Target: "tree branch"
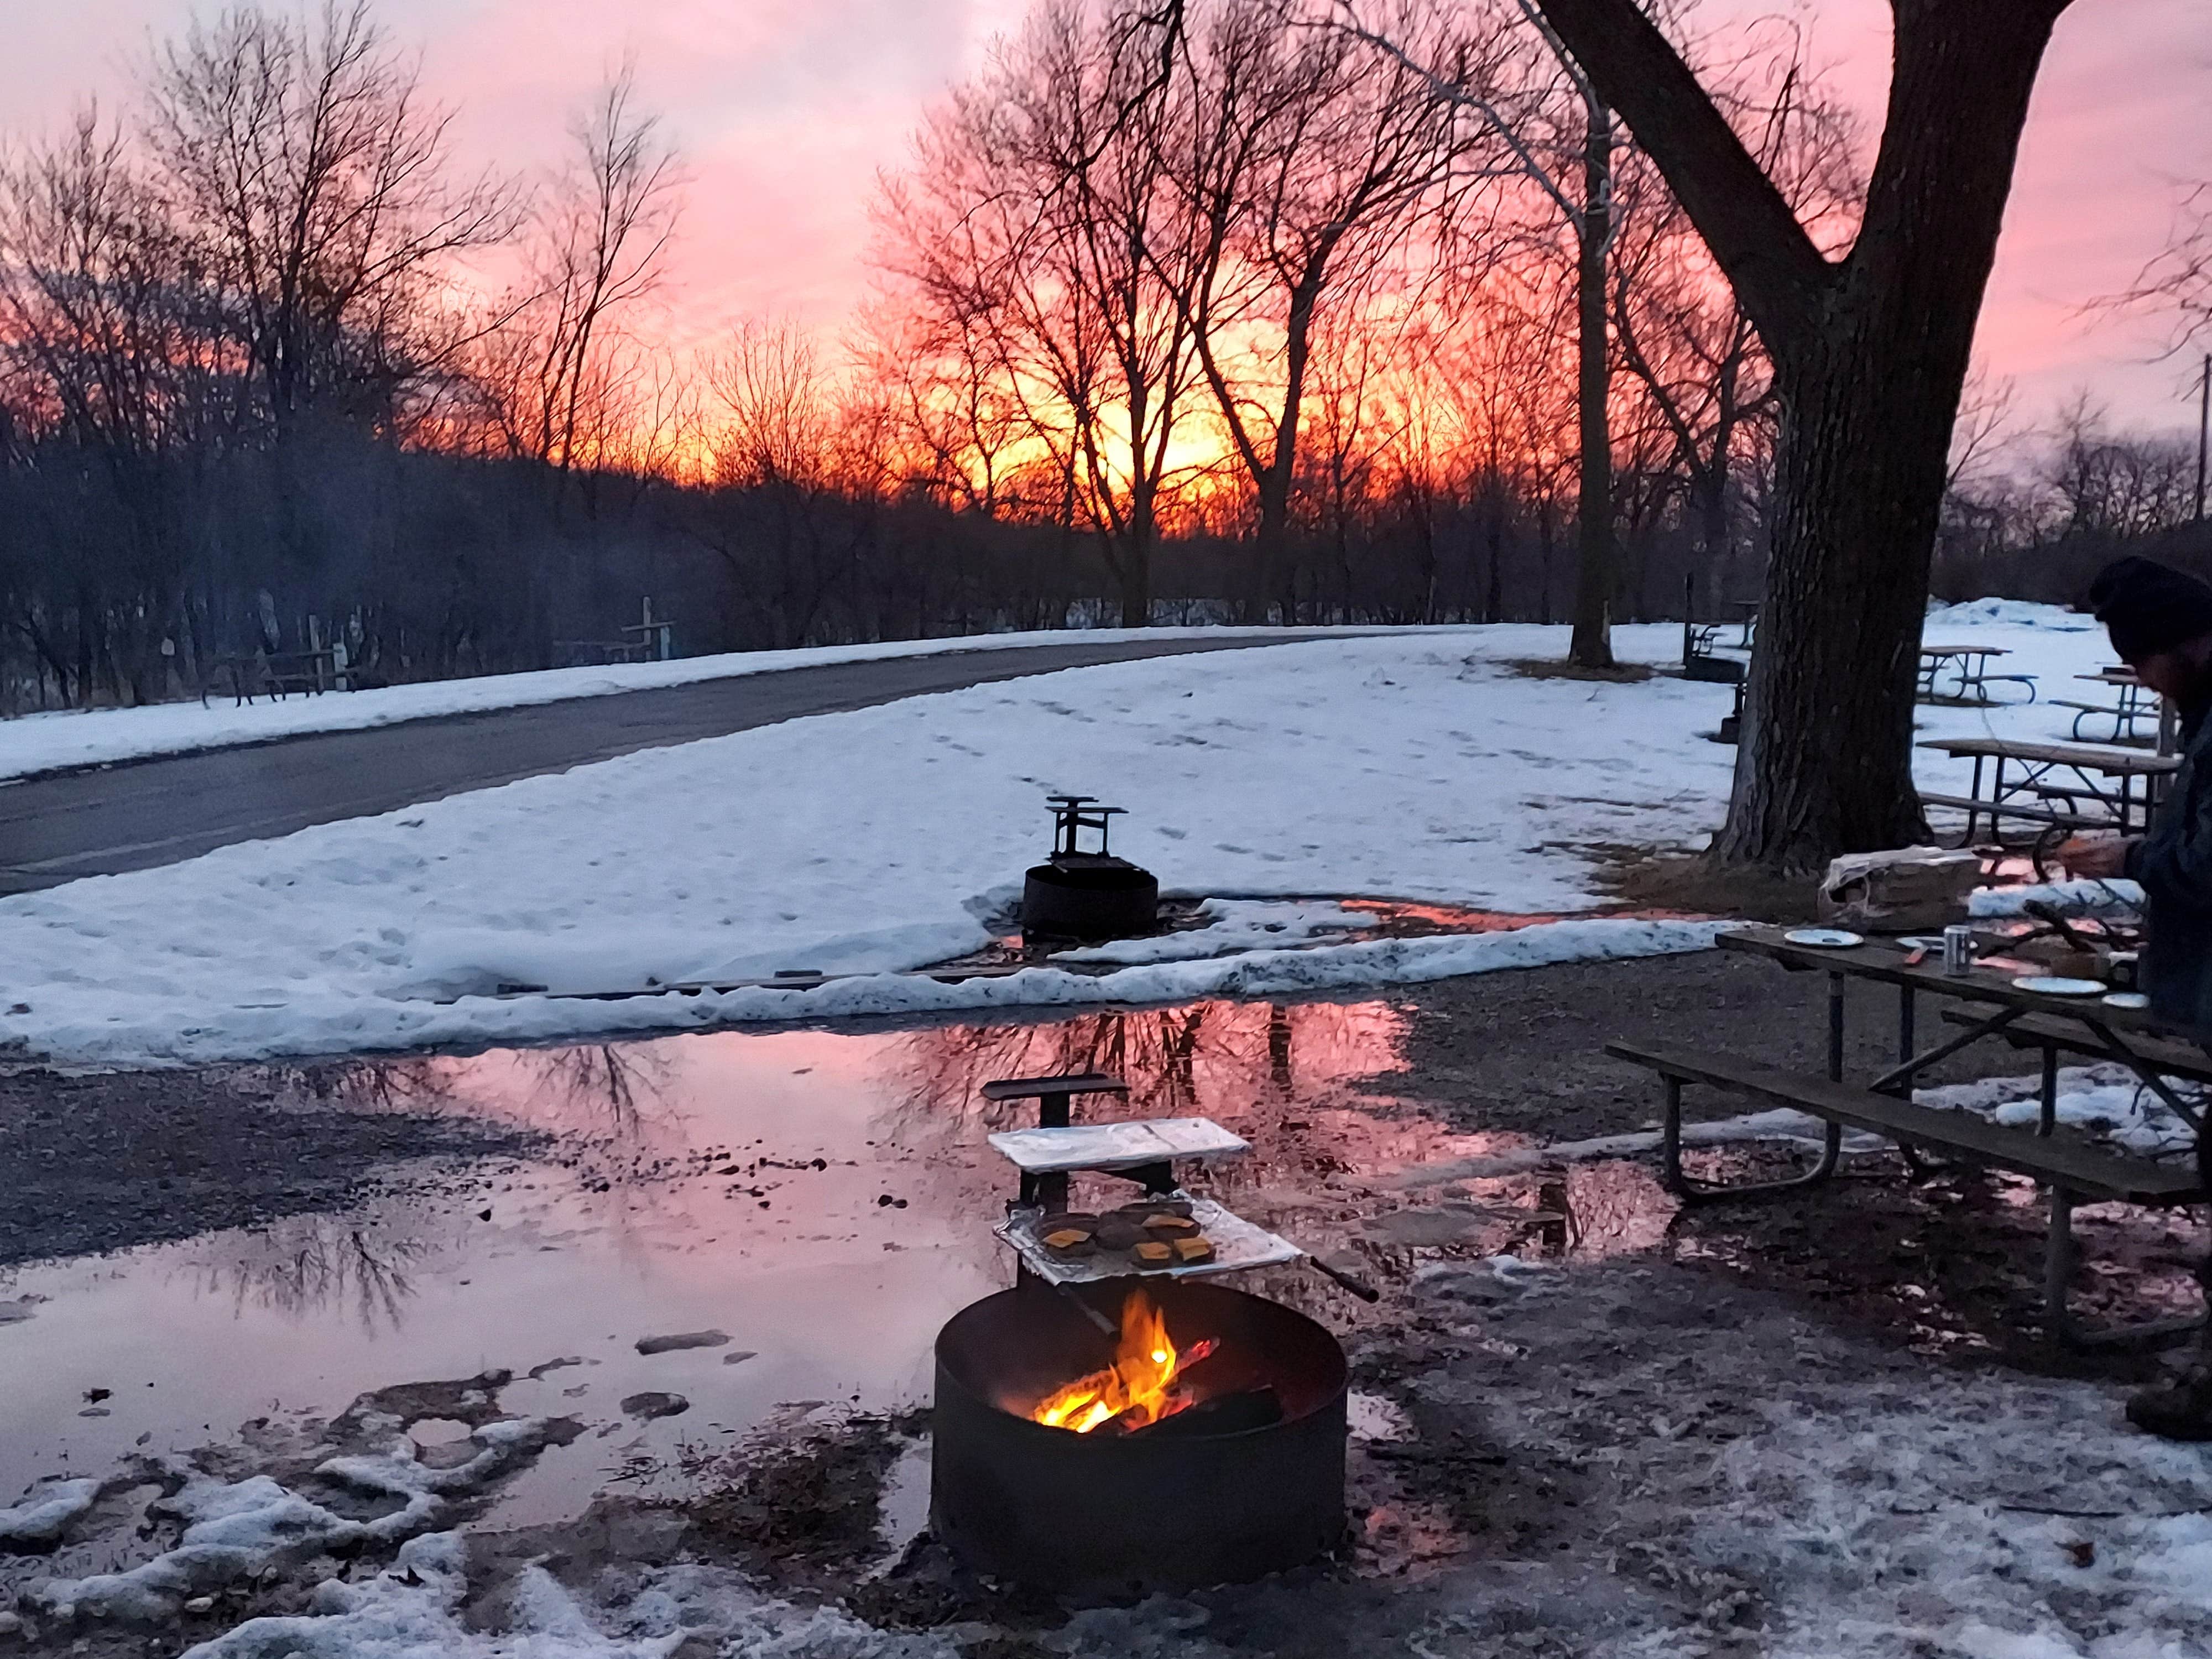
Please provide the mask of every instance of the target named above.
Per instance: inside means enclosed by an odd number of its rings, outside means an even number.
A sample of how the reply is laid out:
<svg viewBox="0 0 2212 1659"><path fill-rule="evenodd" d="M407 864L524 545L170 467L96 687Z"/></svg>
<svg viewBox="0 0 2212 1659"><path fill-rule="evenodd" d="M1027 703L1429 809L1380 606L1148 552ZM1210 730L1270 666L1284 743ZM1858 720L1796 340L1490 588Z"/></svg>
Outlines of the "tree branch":
<svg viewBox="0 0 2212 1659"><path fill-rule="evenodd" d="M1689 68L1634 0L1537 0L1547 20L1566 44L1601 98L1619 112L1662 173L1776 356L1794 356L1816 323L1820 295L1838 279L1838 268L1822 257L1777 187L1745 148Z"/></svg>

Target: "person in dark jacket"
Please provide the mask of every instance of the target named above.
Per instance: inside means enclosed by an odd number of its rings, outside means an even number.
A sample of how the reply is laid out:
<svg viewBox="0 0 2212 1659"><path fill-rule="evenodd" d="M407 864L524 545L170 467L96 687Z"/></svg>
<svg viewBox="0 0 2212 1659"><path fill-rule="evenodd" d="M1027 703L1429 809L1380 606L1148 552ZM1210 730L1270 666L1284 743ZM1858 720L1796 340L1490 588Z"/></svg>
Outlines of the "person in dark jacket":
<svg viewBox="0 0 2212 1659"><path fill-rule="evenodd" d="M2147 941L2140 969L2153 1015L2162 1024L2212 1042L2212 585L2153 561L2131 556L2115 562L2100 573L2089 590L2089 604L2107 629L2114 653L2179 714L2183 757L2146 835L2124 840L2112 835L2076 836L2059 848L2059 861L2073 874L2087 877L2127 876L2141 884L2146 897ZM2146 1390L2130 1399L2127 1415L2143 1429L2178 1440L2212 1440L2212 1327L2209 1327L2196 1365L2172 1386ZM2200 1176L2212 1197L2212 1121L2208 1121L2197 1144ZM2212 1306L2212 1258L2197 1273Z"/></svg>

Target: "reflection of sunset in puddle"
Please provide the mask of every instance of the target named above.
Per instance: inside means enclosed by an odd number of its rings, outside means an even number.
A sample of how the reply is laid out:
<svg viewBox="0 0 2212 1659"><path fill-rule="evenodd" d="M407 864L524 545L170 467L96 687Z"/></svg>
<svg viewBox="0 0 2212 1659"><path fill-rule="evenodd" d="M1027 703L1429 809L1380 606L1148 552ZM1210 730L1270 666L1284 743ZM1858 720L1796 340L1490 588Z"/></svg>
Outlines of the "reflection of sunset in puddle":
<svg viewBox="0 0 2212 1659"><path fill-rule="evenodd" d="M1419 1160L1509 1154L1528 1146L1520 1135L1454 1133L1425 1109L1387 1093L1403 1063L1405 1016L1387 1003L1273 1005L1218 1002L1031 1024L869 1033L715 1033L628 1043L279 1068L252 1075L302 1105L458 1113L544 1133L543 1156L489 1165L489 1179L102 1259L0 1273L0 1297L41 1297L33 1318L0 1332L0 1493L63 1467L101 1469L149 1433L155 1450L191 1446L256 1415L331 1412L373 1386L578 1360L505 1391L511 1409L580 1413L594 1431L533 1471L507 1506L512 1515L572 1514L614 1467L843 1404L889 1407L925 1396L933 1333L958 1307L1011 1281L1012 1265L988 1231L1014 1185L983 1136L1029 1121L1033 1107L985 1105L977 1089L990 1079L1099 1069L1128 1079L1131 1096L1079 1102L1079 1117L1207 1115L1254 1143L1254 1154L1197 1176L1201 1188L1391 1292L1425 1259L1610 1252L1649 1243L1674 1210L1642 1169L1617 1163L1463 1182L1412 1199L1374 1191L1364 1177ZM1247 1281L1345 1330L1376 1315L1316 1273L1291 1267ZM647 1389L684 1394L690 1411L650 1425L624 1419L616 1401ZM728 1333L726 1345L639 1356L639 1338L703 1329ZM113 1389L107 1418L77 1415L89 1388Z"/></svg>

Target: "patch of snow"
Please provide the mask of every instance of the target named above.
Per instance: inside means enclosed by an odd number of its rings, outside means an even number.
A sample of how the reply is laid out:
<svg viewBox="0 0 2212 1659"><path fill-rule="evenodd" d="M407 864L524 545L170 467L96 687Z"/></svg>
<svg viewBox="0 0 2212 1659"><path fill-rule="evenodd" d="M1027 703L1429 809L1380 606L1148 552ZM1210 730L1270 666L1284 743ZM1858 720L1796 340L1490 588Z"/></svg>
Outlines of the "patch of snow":
<svg viewBox="0 0 2212 1659"><path fill-rule="evenodd" d="M2118 1656L2197 1653L2212 1626L2206 1469L2200 1453L2120 1427L2114 1393L2085 1385L2008 1379L1982 1371L1967 1381L1930 1376L1904 1389L1804 1385L1752 1404L1762 1425L1719 1453L1723 1490L1707 1503L1684 1502L1686 1553L1765 1588L1780 1628L1762 1650L1782 1659L1920 1652L1988 1656L1990 1659L2118 1659Z"/></svg>
<svg viewBox="0 0 2212 1659"><path fill-rule="evenodd" d="M2054 1117L2126 1152L2151 1158L2194 1153L2195 1131L2122 1064L2102 1062L2059 1070ZM2034 1126L2040 1119L2040 1081L2033 1076L1990 1079L1916 1090L1913 1099L1921 1105L1968 1112L2012 1127ZM2191 1085L2176 1085L2180 1093L2191 1093Z"/></svg>
<svg viewBox="0 0 2212 1659"><path fill-rule="evenodd" d="M1505 665L1559 647L1560 629L1504 627L1464 635L1344 640L1079 669L802 720L621 758L140 872L0 899L0 948L11 967L0 1036L53 1056L143 1063L575 1036L701 1024L1343 988L1552 961L1570 939L1611 956L1689 946L1680 934L1528 934L1467 942L1397 940L1202 962L1143 963L1102 978L1047 969L960 986L863 977L803 995L773 989L623 1003L495 994L514 986L573 994L767 975L785 969L894 975L980 948L1048 836L1045 793L1112 787L1131 812L1115 844L1176 890L1261 897L1357 893L1529 914L1588 909L1601 897L1583 846L1686 844L1718 819L1733 751L1700 738L1726 710L1729 689L1664 678L1638 684L1527 679ZM1620 629L1618 649L1656 656L1680 644L1678 630Z"/></svg>
<svg viewBox="0 0 2212 1659"><path fill-rule="evenodd" d="M1976 890L1969 897L1968 915L1977 919L2008 919L2026 916L2030 902L2045 905L2069 915L2118 915L2141 912L2145 898L2138 883L2118 878L2112 880L2078 879L2050 884Z"/></svg>
<svg viewBox="0 0 2212 1659"><path fill-rule="evenodd" d="M412 1445L402 1437L383 1455L338 1456L319 1466L315 1474L373 1496L398 1500L398 1507L366 1522L343 1516L260 1474L232 1483L180 1468L182 1488L151 1508L185 1523L177 1544L150 1560L116 1572L42 1581L32 1587L30 1602L63 1620L83 1616L143 1624L173 1617L186 1601L274 1567L292 1565L329 1551L401 1542L428 1530L441 1520L452 1497L476 1490L547 1443L549 1425L544 1419L519 1418L489 1424L472 1432L480 1451L458 1468L434 1470L416 1462Z"/></svg>
<svg viewBox="0 0 2212 1659"><path fill-rule="evenodd" d="M1705 738L1727 710L1729 688L1662 677L1633 684L1526 678L1510 664L1559 653L1563 629L1503 624L1133 662L1024 678L657 750L144 871L0 900L0 949L12 969L0 1039L58 1059L143 1063L568 1037L704 1024L1341 988L1567 957L1499 958L1523 946L1394 941L1187 962L1164 954L1198 947L1152 940L1119 973L1096 978L1044 969L959 986L861 976L805 995L774 990L616 1003L541 994L621 992L800 969L891 975L981 948L1044 842L1046 793L1108 791L1132 811L1115 843L1176 890L1291 900L1342 893L1528 914L1586 910L1601 900L1593 860L1610 844L1681 850L1699 844L1724 813L1735 751ZM2110 656L2102 635L2008 622L1960 624L2054 690ZM2064 711L2042 705L1922 710L1923 736L2063 737ZM1680 650L1680 629L1651 624L1614 630L1623 659L1663 663ZM1972 764L1915 750L1929 787L1963 791Z"/></svg>
<svg viewBox="0 0 2212 1659"><path fill-rule="evenodd" d="M1926 616L1923 638L1932 638L1932 630L1972 624L1999 624L2062 632L2101 631L2101 625L2093 615L2049 604L1996 598L1986 598L1944 605L1931 605Z"/></svg>
<svg viewBox="0 0 2212 1659"><path fill-rule="evenodd" d="M1200 914L1210 919L1207 926L1152 938L1115 941L1054 952L1054 961L1130 964L1200 959L1255 948L1288 945L1338 933L1355 931L1372 924L1372 917L1326 901L1310 903L1210 898L1200 907Z"/></svg>
<svg viewBox="0 0 2212 1659"><path fill-rule="evenodd" d="M40 1485L31 1496L10 1508L0 1509L0 1545L40 1547L57 1542L68 1526L91 1509L100 1492L100 1481L76 1478Z"/></svg>
<svg viewBox="0 0 2212 1659"><path fill-rule="evenodd" d="M251 744L314 732L356 730L418 720L508 708L814 666L1052 645L1071 646L1141 640L1314 637L1411 631L1382 627L1340 629L1206 626L1139 629L1103 629L1033 631L784 650L723 653L672 660L519 672L233 704L229 697L211 693L208 704L182 702L123 709L61 711L0 719L0 779L175 753Z"/></svg>
<svg viewBox="0 0 2212 1659"><path fill-rule="evenodd" d="M881 1632L833 1609L801 1607L763 1595L733 1574L696 1566L677 1566L650 1573L643 1588L619 1609L586 1605L540 1565L525 1567L505 1593L502 1615L488 1621L462 1613L469 1589L465 1540L456 1533L416 1537L404 1546L391 1571L362 1583L325 1582L305 1615L255 1619L188 1650L183 1659L665 1659L694 1638L731 1659L956 1659L959 1650L940 1637Z"/></svg>

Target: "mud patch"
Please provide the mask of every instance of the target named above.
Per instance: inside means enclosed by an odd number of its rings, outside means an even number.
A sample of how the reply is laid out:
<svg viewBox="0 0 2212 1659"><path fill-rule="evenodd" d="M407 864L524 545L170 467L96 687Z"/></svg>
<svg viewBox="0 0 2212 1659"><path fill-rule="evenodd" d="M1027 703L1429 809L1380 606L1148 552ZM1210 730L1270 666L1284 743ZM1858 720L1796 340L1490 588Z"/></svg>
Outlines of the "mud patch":
<svg viewBox="0 0 2212 1659"><path fill-rule="evenodd" d="M336 1209L398 1191L459 1191L479 1185L472 1164L526 1156L546 1145L541 1135L450 1115L332 1109L277 1086L264 1070L73 1074L37 1066L0 1072L0 1191L8 1194L7 1226L0 1229L0 1266L101 1253Z"/></svg>
<svg viewBox="0 0 2212 1659"><path fill-rule="evenodd" d="M665 1506L687 1521L689 1542L706 1559L761 1565L786 1583L799 1585L848 1583L852 1567L883 1556L882 1504L885 1481L905 1449L926 1428L927 1413L918 1412L893 1416L856 1413L807 1430L787 1443L761 1443L693 1463L684 1471L700 1495Z"/></svg>

